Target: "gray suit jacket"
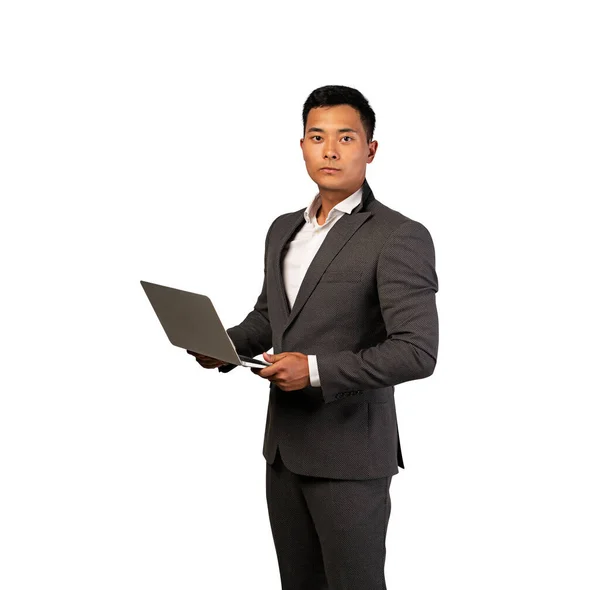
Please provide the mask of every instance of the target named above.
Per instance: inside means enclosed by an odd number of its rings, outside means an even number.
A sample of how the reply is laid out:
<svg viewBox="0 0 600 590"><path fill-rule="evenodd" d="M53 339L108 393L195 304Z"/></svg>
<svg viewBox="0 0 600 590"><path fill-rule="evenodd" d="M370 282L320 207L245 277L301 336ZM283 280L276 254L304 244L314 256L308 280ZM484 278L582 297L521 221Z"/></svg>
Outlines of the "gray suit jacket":
<svg viewBox="0 0 600 590"><path fill-rule="evenodd" d="M290 311L282 275L282 259L288 243L304 223L303 209L279 216L271 225L266 235L263 286L254 308L241 323L227 330L240 355L257 356L273 347L274 353L289 352L316 354L321 386L286 392L271 383L263 450L263 455L270 464L274 461L278 445L283 460L289 469L298 474L343 479L372 479L396 474L403 465L399 439L394 394L394 385L432 375L436 362L438 343L438 320L435 297L438 287L432 238L424 226L376 200L365 178L361 203L349 214L344 214L330 230L308 269ZM237 365L226 365L218 369L224 373Z"/></svg>

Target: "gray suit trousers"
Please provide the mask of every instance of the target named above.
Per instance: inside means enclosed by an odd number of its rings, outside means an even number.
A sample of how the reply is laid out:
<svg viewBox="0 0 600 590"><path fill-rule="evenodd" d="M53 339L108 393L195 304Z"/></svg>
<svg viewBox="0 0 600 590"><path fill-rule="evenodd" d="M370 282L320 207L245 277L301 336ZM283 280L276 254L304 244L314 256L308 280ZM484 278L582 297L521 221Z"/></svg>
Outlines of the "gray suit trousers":
<svg viewBox="0 0 600 590"><path fill-rule="evenodd" d="M390 487L392 476L363 480L335 479L301 475L288 471L278 450L273 464L266 463L266 493L269 517L281 576L282 590L385 590L384 566L386 553L385 540L391 509Z"/></svg>

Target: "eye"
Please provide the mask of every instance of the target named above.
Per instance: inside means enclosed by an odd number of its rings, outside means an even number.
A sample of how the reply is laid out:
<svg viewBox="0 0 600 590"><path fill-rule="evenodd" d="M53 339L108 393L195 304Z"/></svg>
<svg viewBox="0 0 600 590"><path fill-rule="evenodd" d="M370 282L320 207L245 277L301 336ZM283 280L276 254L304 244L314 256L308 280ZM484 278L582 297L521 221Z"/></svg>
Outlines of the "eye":
<svg viewBox="0 0 600 590"><path fill-rule="evenodd" d="M349 138L348 139L352 140L354 139L350 136L345 136L341 139ZM348 143L347 141L346 143Z"/></svg>
<svg viewBox="0 0 600 590"><path fill-rule="evenodd" d="M316 139L321 137L322 136L314 135L316 136L312 136L311 139Z"/></svg>

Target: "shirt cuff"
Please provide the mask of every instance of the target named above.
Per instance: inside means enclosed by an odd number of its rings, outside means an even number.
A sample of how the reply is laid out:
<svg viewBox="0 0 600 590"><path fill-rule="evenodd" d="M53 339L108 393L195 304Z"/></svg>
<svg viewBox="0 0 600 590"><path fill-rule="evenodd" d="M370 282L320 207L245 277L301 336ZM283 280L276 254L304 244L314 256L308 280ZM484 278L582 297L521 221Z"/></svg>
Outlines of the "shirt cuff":
<svg viewBox="0 0 600 590"><path fill-rule="evenodd" d="M309 370L310 384L313 387L320 387L320 380L319 376L317 360L316 359L316 355L307 355L308 359Z"/></svg>

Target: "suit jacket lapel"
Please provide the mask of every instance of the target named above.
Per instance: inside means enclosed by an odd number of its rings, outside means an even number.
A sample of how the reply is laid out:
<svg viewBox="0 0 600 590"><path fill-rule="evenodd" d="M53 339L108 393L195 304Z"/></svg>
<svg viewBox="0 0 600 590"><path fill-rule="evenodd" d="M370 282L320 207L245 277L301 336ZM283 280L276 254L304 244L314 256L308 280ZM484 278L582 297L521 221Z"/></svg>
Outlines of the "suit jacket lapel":
<svg viewBox="0 0 600 590"><path fill-rule="evenodd" d="M282 297L287 315L290 313L290 309L283 278L283 269L282 258L285 247L288 242L305 221L304 216L304 209L290 216L287 222L287 227L285 227L278 241L274 246L276 255L275 258L277 286L281 297Z"/></svg>
<svg viewBox="0 0 600 590"><path fill-rule="evenodd" d="M371 216L371 212L344 214L334 225L328 233L308 268L300 287L295 301L284 327L284 332L289 327L304 305L318 283L326 269L334 258L359 227Z"/></svg>
<svg viewBox="0 0 600 590"><path fill-rule="evenodd" d="M286 245L292 237L305 221L304 216L304 210L297 212L290 217L288 224L282 233L279 241L275 244L277 277L278 290L284 301L284 308L289 314L283 328L284 333L297 316L321 278L326 269L334 258L346 243L359 228L373 213L362 211L368 201L373 200L373 195L365 178L361 204L350 214L344 214L329 231L307 270L293 306L290 310L283 279L282 255Z"/></svg>

